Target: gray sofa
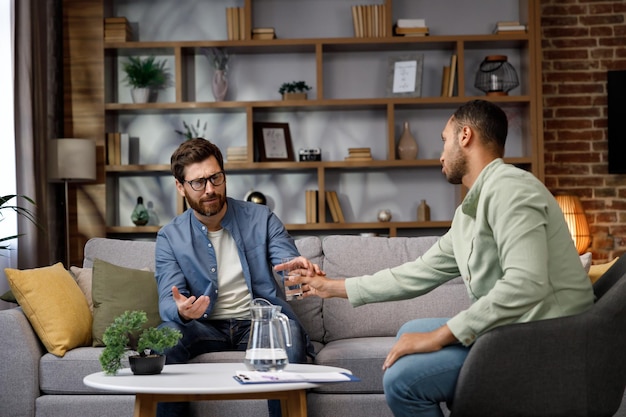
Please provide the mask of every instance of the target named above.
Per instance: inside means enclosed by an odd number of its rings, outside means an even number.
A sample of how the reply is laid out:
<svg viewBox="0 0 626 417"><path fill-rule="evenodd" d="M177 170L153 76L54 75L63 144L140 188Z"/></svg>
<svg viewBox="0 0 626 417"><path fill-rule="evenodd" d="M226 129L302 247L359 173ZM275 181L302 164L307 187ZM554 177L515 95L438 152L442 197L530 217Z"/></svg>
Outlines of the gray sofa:
<svg viewBox="0 0 626 417"><path fill-rule="evenodd" d="M308 332L318 353L314 363L349 368L362 382L325 385L308 393L308 412L311 417L391 416L382 391L382 363L394 340L395 333L404 322L417 317L449 317L469 305L464 284L457 279L418 299L364 306L354 309L346 300L310 298L291 302ZM69 350L62 359L47 353L19 308L0 311L0 373L2 380L0 391L0 417L48 417L97 416L123 417L132 415L134 396L105 393L85 386L82 382L83 376L101 370L98 358L102 348L84 347ZM320 264L330 277L366 274L416 258L436 241L438 237L387 238L347 236L330 236L323 239L308 237L296 240L301 254ZM86 243L83 267L91 267L95 258L130 268L154 267L154 243L96 238ZM205 402L194 404L194 416L267 416L265 401L233 401L229 402ZM193 361L242 361L242 354L235 352L217 352L200 356ZM626 416L623 406L618 415Z"/></svg>

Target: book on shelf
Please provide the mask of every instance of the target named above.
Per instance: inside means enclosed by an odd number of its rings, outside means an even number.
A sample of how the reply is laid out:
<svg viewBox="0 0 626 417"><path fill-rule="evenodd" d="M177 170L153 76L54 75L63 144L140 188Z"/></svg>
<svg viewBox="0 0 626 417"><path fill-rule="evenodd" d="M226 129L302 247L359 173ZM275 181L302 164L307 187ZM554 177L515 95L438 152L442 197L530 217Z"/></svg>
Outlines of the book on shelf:
<svg viewBox="0 0 626 417"><path fill-rule="evenodd" d="M453 97L454 95L454 91L456 78L457 68L457 56L458 55L454 54L451 56L450 65L450 70L448 87L447 96L449 97Z"/></svg>
<svg viewBox="0 0 626 417"><path fill-rule="evenodd" d="M245 39L245 24L244 7L227 7L226 10L227 36L227 40L241 40Z"/></svg>
<svg viewBox="0 0 626 417"><path fill-rule="evenodd" d="M398 28L425 28L426 26L425 19L401 18L402 19L398 19L396 24Z"/></svg>
<svg viewBox="0 0 626 417"><path fill-rule="evenodd" d="M364 147L360 148L348 148L348 155L344 159L347 161L367 161L372 160L371 151L370 147Z"/></svg>
<svg viewBox="0 0 626 417"><path fill-rule="evenodd" d="M447 97L448 92L448 88L450 80L450 66L444 66L442 72L442 77L441 96L443 97Z"/></svg>
<svg viewBox="0 0 626 417"><path fill-rule="evenodd" d="M109 165L121 165L121 133L117 132L106 133L106 163Z"/></svg>
<svg viewBox="0 0 626 417"><path fill-rule="evenodd" d="M318 223L318 212L317 208L318 204L318 190L305 190L305 199L306 219L306 223Z"/></svg>
<svg viewBox="0 0 626 417"><path fill-rule="evenodd" d="M261 40L274 39L276 38L276 36L274 28L254 28L252 31L252 39L257 39Z"/></svg>
<svg viewBox="0 0 626 417"><path fill-rule="evenodd" d="M354 29L354 36L358 38L369 37L382 37L386 36L386 10L384 5L380 4L381 5L356 5L351 7L352 18Z"/></svg>
<svg viewBox="0 0 626 417"><path fill-rule="evenodd" d="M339 222L339 219L336 207L335 206L331 193L333 192L329 191L326 191L325 194L326 204L328 208L331 215L332 222L337 223Z"/></svg>
<svg viewBox="0 0 626 417"><path fill-rule="evenodd" d="M239 146L237 147L228 147L226 154L226 162L245 162L247 159L247 146Z"/></svg>
<svg viewBox="0 0 626 417"><path fill-rule="evenodd" d="M339 202L337 193L333 190L334 191L328 191L327 198L327 199L334 209L334 211L336 214L337 218L337 222L341 223L345 223L345 219L341 206ZM331 209L331 217L332 215L333 209L332 211ZM333 220L334 222L334 217Z"/></svg>
<svg viewBox="0 0 626 417"><path fill-rule="evenodd" d="M395 30L394 31L395 35L400 36L428 36L429 34L429 29L428 27L408 28L400 28L396 26Z"/></svg>
<svg viewBox="0 0 626 417"><path fill-rule="evenodd" d="M112 17L104 19L104 40L110 42L117 42L121 41L123 42L132 40L132 30L128 21L126 17L120 16L122 17Z"/></svg>
<svg viewBox="0 0 626 417"><path fill-rule="evenodd" d="M526 33L526 25L520 24L520 21L501 21L497 22L493 31L494 34L506 33L511 34L516 33Z"/></svg>
<svg viewBox="0 0 626 417"><path fill-rule="evenodd" d="M128 165L130 160L130 137L128 133L120 133L120 165Z"/></svg>

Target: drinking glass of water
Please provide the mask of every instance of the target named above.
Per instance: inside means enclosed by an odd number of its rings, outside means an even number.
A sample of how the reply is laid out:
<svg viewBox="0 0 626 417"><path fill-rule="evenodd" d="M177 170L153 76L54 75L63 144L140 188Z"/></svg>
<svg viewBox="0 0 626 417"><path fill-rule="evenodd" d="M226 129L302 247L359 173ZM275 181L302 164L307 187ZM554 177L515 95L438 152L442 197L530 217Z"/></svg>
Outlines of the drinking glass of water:
<svg viewBox="0 0 626 417"><path fill-rule="evenodd" d="M282 271L283 280L284 284L284 288L287 301L289 301L302 298L303 292L300 284L291 283L288 279L289 276L298 276L300 275L298 271L301 268L298 266L292 266L294 267L289 267ZM290 258L285 258L281 259L281 263L286 264L294 260L296 258L292 257Z"/></svg>

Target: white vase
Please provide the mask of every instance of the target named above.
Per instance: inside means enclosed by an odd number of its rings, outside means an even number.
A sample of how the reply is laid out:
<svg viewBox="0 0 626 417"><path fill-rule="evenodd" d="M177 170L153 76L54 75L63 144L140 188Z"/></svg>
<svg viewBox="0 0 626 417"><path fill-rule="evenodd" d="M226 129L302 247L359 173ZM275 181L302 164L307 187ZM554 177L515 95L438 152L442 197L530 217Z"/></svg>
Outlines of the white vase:
<svg viewBox="0 0 626 417"><path fill-rule="evenodd" d="M146 103L149 101L150 93L150 88L145 87L147 88L135 88L131 89L131 96L134 104L135 103Z"/></svg>
<svg viewBox="0 0 626 417"><path fill-rule="evenodd" d="M228 88L228 80L225 71L221 70L216 70L213 76L212 83L212 89L215 101L220 102L218 101L223 101L226 95Z"/></svg>

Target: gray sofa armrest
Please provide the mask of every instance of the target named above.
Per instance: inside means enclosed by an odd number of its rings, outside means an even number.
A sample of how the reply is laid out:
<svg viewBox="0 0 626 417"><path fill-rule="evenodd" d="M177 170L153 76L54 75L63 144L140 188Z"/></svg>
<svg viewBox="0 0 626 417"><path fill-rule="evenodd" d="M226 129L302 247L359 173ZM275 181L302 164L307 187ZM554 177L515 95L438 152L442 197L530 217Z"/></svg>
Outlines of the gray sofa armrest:
<svg viewBox="0 0 626 417"><path fill-rule="evenodd" d="M510 415L513 409L517 415L548 416L565 416L612 415L619 408L623 390L619 391L619 381L623 380L624 358L615 359L607 351L608 345L617 348L623 345L623 337L614 335L615 325L592 311L583 314L567 317L499 327L479 337L470 351L458 378L452 413L453 417L479 416L484 417ZM588 408L601 403L604 410Z"/></svg>
<svg viewBox="0 0 626 417"><path fill-rule="evenodd" d="M0 311L0 392L0 403L2 407L1 416L30 417L35 416L35 399L40 396L39 385L39 362L45 350L23 312L19 307Z"/></svg>

